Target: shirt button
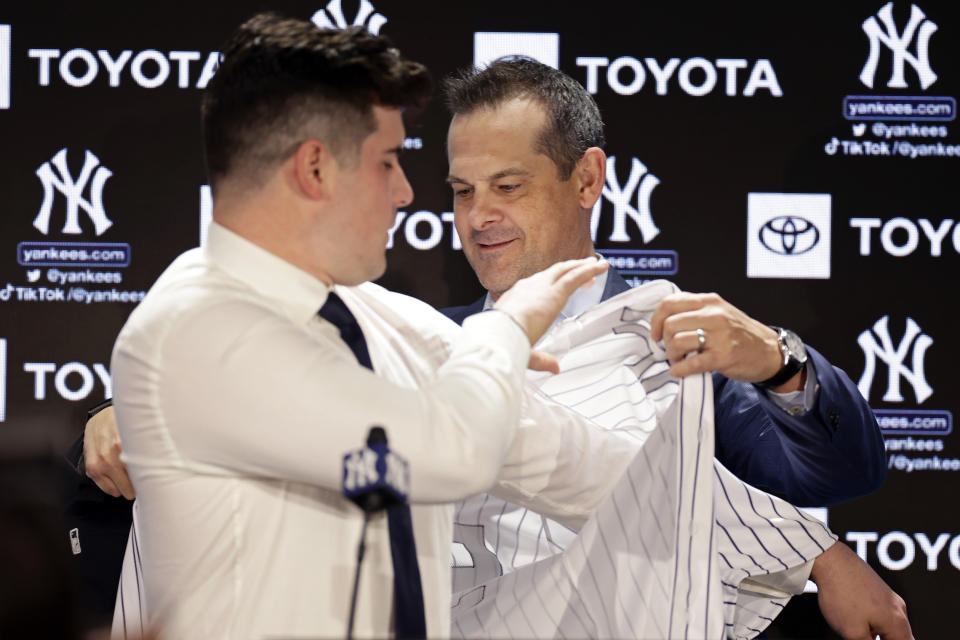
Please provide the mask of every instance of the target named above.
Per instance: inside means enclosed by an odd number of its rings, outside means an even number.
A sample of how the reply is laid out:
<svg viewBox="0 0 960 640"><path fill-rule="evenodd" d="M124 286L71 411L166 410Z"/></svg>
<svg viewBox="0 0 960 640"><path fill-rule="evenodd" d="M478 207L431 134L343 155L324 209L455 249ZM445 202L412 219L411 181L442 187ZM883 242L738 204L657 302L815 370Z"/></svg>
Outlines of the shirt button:
<svg viewBox="0 0 960 640"><path fill-rule="evenodd" d="M837 429L839 426L839 416L837 410L830 410L828 413L829 420L834 429Z"/></svg>
<svg viewBox="0 0 960 640"><path fill-rule="evenodd" d="M789 409L789 413L794 416L802 415L803 411L803 407L799 406L794 406Z"/></svg>

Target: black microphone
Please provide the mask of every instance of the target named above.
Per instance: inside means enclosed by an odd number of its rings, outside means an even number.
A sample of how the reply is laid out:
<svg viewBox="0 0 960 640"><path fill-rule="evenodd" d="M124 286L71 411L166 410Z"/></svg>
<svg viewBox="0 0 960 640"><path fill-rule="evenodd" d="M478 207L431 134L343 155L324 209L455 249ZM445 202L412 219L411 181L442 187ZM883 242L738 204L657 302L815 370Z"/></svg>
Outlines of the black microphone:
<svg viewBox="0 0 960 640"><path fill-rule="evenodd" d="M353 451L343 457L343 480L342 485L343 495L367 513L372 513L397 504L406 504L409 490L409 469L407 461L389 449L385 430L379 426L373 426L370 430L365 448Z"/></svg>
<svg viewBox="0 0 960 640"><path fill-rule="evenodd" d="M365 552L365 539L367 526L372 513L384 510L393 505L406 504L409 491L409 468L406 460L389 450L385 430L379 426L372 426L365 447L346 454L343 458L342 494L365 512L357 556L357 565L349 614L347 634L348 640L352 638L361 567Z"/></svg>

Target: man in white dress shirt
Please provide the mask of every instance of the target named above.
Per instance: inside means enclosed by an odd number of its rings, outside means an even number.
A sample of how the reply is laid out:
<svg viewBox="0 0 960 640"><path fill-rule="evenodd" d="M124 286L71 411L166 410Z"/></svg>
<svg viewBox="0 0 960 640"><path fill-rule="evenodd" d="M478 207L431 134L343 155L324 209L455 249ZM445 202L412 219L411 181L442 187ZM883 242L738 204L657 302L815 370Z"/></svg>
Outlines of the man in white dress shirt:
<svg viewBox="0 0 960 640"><path fill-rule="evenodd" d="M397 208L410 203L413 194L396 157L404 139L402 107L421 98L430 86L424 69L364 30L322 31L307 22L263 14L245 22L224 49L224 59L204 99L206 157L216 204L207 246L184 253L170 265L126 323L115 345L112 364L118 425L137 498L147 620L165 638L329 636L344 634L362 515L340 495L343 453L361 446L371 425L384 425L393 449L410 461L410 496L429 635L449 634L451 502L490 487L522 439L534 465L513 464L512 482L530 496L546 491L550 474L576 478L579 456L597 436L589 430L519 428L524 374L527 366L551 368L530 349L574 290L604 270L595 259L567 262L519 283L492 311L466 322L461 330L426 305L367 283L384 272L386 238ZM359 636L385 637L392 631L392 565L386 523L379 517L369 527L355 630ZM336 293L364 331L373 371L361 365L337 328L317 313ZM594 495L581 496L581 521L607 490L600 486ZM552 409L523 407L527 416ZM629 458L613 451L622 469ZM581 437L577 447L559 439Z"/></svg>

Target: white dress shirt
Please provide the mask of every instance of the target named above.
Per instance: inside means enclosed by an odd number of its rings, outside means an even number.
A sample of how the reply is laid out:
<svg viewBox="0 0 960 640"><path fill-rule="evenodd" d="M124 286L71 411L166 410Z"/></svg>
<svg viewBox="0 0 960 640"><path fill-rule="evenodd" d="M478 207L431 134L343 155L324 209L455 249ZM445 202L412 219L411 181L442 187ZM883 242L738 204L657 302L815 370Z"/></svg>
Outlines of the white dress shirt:
<svg viewBox="0 0 960 640"><path fill-rule="evenodd" d="M362 518L358 509L341 497L342 455L363 445L371 424L384 426L392 449L409 460L413 522L424 592L428 636L448 636L450 599L449 545L452 538L452 501L489 489L500 471L499 492L575 527L583 523L635 453L603 437L573 414L520 393L530 347L520 327L501 312L482 313L458 327L423 303L370 284L336 288L364 331L376 374L358 364L336 328L316 315L330 290L321 281L214 223L205 246L184 253L166 270L128 320L115 345L112 364L118 424L127 464L137 493L145 618L170 638L244 638L344 635ZM378 516L369 527L355 629L358 637L385 637L391 632L393 579L386 520Z"/></svg>

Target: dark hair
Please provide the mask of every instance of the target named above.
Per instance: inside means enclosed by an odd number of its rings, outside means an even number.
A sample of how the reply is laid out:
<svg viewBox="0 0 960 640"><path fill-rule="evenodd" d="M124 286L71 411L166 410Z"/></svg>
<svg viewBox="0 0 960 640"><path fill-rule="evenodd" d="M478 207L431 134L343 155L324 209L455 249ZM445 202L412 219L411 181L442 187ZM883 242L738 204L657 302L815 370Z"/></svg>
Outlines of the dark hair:
<svg viewBox="0 0 960 640"><path fill-rule="evenodd" d="M202 109L205 150L209 178L214 187L224 176L240 174L257 184L264 178L265 172L290 156L304 139L316 136L328 145L339 164L355 163L362 141L376 129L372 105L399 107L425 102L432 86L425 66L404 58L385 38L370 34L361 27L324 31L308 21L280 17L271 13L260 13L242 24L224 47L222 62L204 94Z"/></svg>
<svg viewBox="0 0 960 640"><path fill-rule="evenodd" d="M448 107L454 115L469 113L479 108L493 108L509 100L520 97L529 98L539 101L547 111L548 119L544 128L539 134L535 143L535 150L548 156L556 166L561 180L567 180L585 151L591 147L602 147L605 143L602 120L596 103L583 86L562 72L529 58L499 59L484 69L474 68L465 69L443 81L443 88Z"/></svg>

